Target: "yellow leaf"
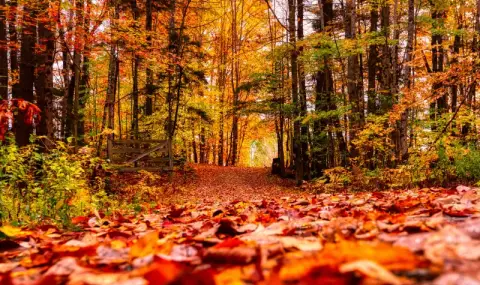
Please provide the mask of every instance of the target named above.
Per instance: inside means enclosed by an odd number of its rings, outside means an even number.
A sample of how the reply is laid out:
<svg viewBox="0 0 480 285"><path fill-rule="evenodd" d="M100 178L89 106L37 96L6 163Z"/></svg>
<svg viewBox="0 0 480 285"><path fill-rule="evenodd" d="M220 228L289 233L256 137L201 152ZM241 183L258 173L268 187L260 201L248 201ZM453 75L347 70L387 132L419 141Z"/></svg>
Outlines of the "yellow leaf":
<svg viewBox="0 0 480 285"><path fill-rule="evenodd" d="M137 241L131 248L130 252L130 256L133 258L143 257L153 253L157 244L158 238L159 240L158 233L159 232L152 232L147 234L138 240Z"/></svg>
<svg viewBox="0 0 480 285"><path fill-rule="evenodd" d="M8 225L0 227L0 231L9 237L14 237L19 235L22 234L22 229L20 228L15 227Z"/></svg>

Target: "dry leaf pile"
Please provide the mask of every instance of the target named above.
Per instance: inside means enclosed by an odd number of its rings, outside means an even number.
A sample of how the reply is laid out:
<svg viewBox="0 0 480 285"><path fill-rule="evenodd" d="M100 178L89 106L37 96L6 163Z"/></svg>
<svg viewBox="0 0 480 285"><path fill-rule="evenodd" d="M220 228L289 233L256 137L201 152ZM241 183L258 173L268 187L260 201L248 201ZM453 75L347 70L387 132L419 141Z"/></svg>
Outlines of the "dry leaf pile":
<svg viewBox="0 0 480 285"><path fill-rule="evenodd" d="M392 284L480 284L480 217L480 190L461 186L455 189L434 188L385 192L324 194L302 198L285 198L271 200L193 203L174 206L159 206L148 214L132 215L118 213L107 217L97 212L90 217L78 217L73 220L83 231L65 232L53 226L42 226L32 229L3 226L0 231L10 238L1 240L0 284L136 284Z"/></svg>

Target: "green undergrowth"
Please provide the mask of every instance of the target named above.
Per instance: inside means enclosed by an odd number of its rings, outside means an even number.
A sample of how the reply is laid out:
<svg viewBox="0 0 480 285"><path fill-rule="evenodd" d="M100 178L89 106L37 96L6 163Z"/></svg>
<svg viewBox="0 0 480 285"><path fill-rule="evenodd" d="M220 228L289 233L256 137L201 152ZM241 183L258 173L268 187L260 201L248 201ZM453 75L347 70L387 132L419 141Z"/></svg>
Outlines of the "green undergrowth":
<svg viewBox="0 0 480 285"><path fill-rule="evenodd" d="M313 183L320 191L332 192L341 190L366 191L394 189L404 189L418 187L425 187L440 186L447 187L460 184L475 185L480 185L480 150L473 144L469 145L452 142L440 141L435 147L427 148L411 152L407 161L394 167L374 168L369 168L363 165L350 167L341 167L325 170L323 177L316 179Z"/></svg>
<svg viewBox="0 0 480 285"><path fill-rule="evenodd" d="M173 186L168 183L168 175L163 175L144 172L133 174L122 174L114 171L101 159L95 156L96 150L90 147L84 147L75 152L72 146L63 142L49 143L48 147L33 143L20 148L11 140L0 144L0 221L7 224L22 225L55 224L64 227L75 228L71 221L74 217L88 216L95 212L99 212L103 215L108 215L119 212L126 213L136 213L155 208L163 198L182 191L182 186ZM174 179L185 181L191 179L191 171L181 171L181 176Z"/></svg>
<svg viewBox="0 0 480 285"><path fill-rule="evenodd" d="M32 144L20 148L12 141L5 141L0 146L0 220L4 223L17 225L51 223L67 226L71 225L71 218L83 215L95 209L104 209L106 203L112 204L112 200L105 194L105 183L103 178L94 178L95 167L103 162L99 159L94 157L88 152L88 148L81 150L78 154L74 154L70 146L62 142L50 143L48 148L37 144Z"/></svg>

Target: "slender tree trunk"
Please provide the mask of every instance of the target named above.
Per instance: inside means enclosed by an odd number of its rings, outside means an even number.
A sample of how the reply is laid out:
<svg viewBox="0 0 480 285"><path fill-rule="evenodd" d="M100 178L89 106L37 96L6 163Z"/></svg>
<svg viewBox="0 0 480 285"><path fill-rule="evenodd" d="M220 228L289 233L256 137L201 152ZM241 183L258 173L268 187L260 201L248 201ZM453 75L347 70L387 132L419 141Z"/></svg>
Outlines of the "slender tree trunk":
<svg viewBox="0 0 480 285"><path fill-rule="evenodd" d="M10 63L10 70L12 82L11 81L12 89L12 97L15 98L19 97L20 91L19 78L12 76L18 74L19 67L18 54L18 50L17 46L18 42L17 25L16 27L17 13L18 5L17 0L10 0L9 3L8 28L9 36L9 41Z"/></svg>
<svg viewBox="0 0 480 285"><path fill-rule="evenodd" d="M196 165L199 161L197 151L196 139L195 128L195 124L193 120L192 121L192 150L193 152L194 162Z"/></svg>
<svg viewBox="0 0 480 285"><path fill-rule="evenodd" d="M404 82L407 88L413 88L412 70L413 50L415 31L415 0L408 0L408 15L407 38L406 55L405 78ZM402 113L398 128L399 130L399 155L398 159L401 161L405 161L408 157L408 119L410 110L408 109Z"/></svg>
<svg viewBox="0 0 480 285"><path fill-rule="evenodd" d="M40 49L37 54L37 67L35 85L37 104L41 111L41 119L38 123L37 132L38 135L46 136L52 140L54 139L54 116L53 93L53 69L55 50L55 44L54 23L50 19L46 11L48 11L48 2L45 1L41 6L41 10L43 14L40 15L38 25L38 31L39 45Z"/></svg>
<svg viewBox="0 0 480 285"><path fill-rule="evenodd" d="M113 36L110 45L110 50L109 67L108 74L107 99L107 105L108 121L107 126L112 132L114 129L114 119L115 95L117 71L118 63L117 65L118 58L117 43L113 42ZM117 3L114 9L114 14L111 18L115 24L110 28L113 30L117 20L119 19L119 8ZM114 138L113 132L108 135L108 140L113 140ZM110 148L107 148L107 154L110 159L111 157L111 152Z"/></svg>
<svg viewBox="0 0 480 285"><path fill-rule="evenodd" d="M231 28L231 33L232 43L231 47L232 51L231 68L231 85L233 97L233 113L232 117L231 146L231 165L235 166L237 162L238 142L239 128L238 130L239 119L238 114L239 92L240 92L237 88L239 83L239 79L238 60L237 50L239 45L239 41L237 27L237 0L231 0L231 15L232 19Z"/></svg>
<svg viewBox="0 0 480 285"><path fill-rule="evenodd" d="M351 114L349 117L349 127L350 131L349 135L350 149L350 156L354 157L358 156L358 150L352 142L356 139L358 133L364 122L363 99L362 83L360 79L360 66L358 54L348 56L347 77L347 90L349 103L352 107ZM345 39L356 40L356 9L355 0L347 0L346 5L344 21L345 21Z"/></svg>
<svg viewBox="0 0 480 285"><path fill-rule="evenodd" d="M154 79L153 72L151 69L150 64L147 63L146 76L146 91L147 95L145 103L145 114L148 116L153 114L153 105L154 83ZM151 34L153 30L152 9L152 0L146 0L146 20L147 42L148 48L151 49L152 47L152 36Z"/></svg>
<svg viewBox="0 0 480 285"><path fill-rule="evenodd" d="M207 163L207 154L206 135L206 131L204 126L201 127L200 136L200 163L203 164Z"/></svg>
<svg viewBox="0 0 480 285"><path fill-rule="evenodd" d="M133 82L133 89L132 93L133 105L132 133L132 136L136 139L138 139L139 133L139 92L138 73L140 62L140 58L136 51L133 51L133 68L132 72ZM139 9L138 9L136 0L131 0L131 7L133 15L134 23L134 28L138 28Z"/></svg>
<svg viewBox="0 0 480 285"><path fill-rule="evenodd" d="M377 103L377 98L376 81L377 75L378 53L378 46L375 44L370 44L369 49L368 64L368 101L367 108L368 114L376 114L378 110ZM378 21L379 17L378 12L378 7L376 3L372 1L371 5L370 18L370 33L377 33L378 27Z"/></svg>
<svg viewBox="0 0 480 285"><path fill-rule="evenodd" d="M20 91L19 98L33 103L34 99L33 89L35 76L35 40L37 36L36 27L34 20L36 17L36 11L27 3L24 7L24 11L22 33L21 56L20 63ZM29 123L25 113L23 112L19 112L15 120L16 126L15 131L16 141L19 146L26 146L29 142L30 135L33 134L34 125Z"/></svg>
<svg viewBox="0 0 480 285"><path fill-rule="evenodd" d="M82 66L83 41L84 41L84 2L83 0L76 0L76 23L75 36L74 59L74 75L75 79L73 105L73 115L74 119L73 124L73 135L75 147L81 144L82 138L79 137L78 127L80 120L80 115L79 117L80 109L80 86Z"/></svg>
<svg viewBox="0 0 480 285"><path fill-rule="evenodd" d="M381 72L379 72L380 94L380 114L384 114L388 112L391 108L393 104L393 95L391 91L391 88L393 80L393 74L394 72L392 64L392 59L390 47L390 27L391 29L390 20L390 4L387 2L382 4L381 11L381 33L384 43L381 47L381 53L380 57L381 67L380 65Z"/></svg>
<svg viewBox="0 0 480 285"><path fill-rule="evenodd" d="M301 185L304 177L303 166L301 138L300 109L301 111L298 89L298 59L296 37L296 17L295 0L288 0L289 9L288 24L289 43L291 50L291 59L292 102L294 110L293 115L294 125L293 146L297 185Z"/></svg>
<svg viewBox="0 0 480 285"><path fill-rule="evenodd" d="M301 127L301 144L303 165L304 179L311 180L310 166L309 145L308 141L309 133L309 128L308 124L303 124ZM307 114L307 98L306 81L305 68L303 62L299 60L298 65L299 91L300 109L300 115L303 119ZM304 0L297 0L297 25L298 23L297 32L298 40L302 41L304 38ZM298 51L298 55L302 55L304 49L302 45Z"/></svg>
<svg viewBox="0 0 480 285"><path fill-rule="evenodd" d="M87 101L90 94L90 87L89 83L90 79L90 60L91 44L89 39L90 29L90 20L91 12L92 0L86 0L86 9L84 25L84 32L83 36L84 40L83 57L83 63L81 66L81 74L79 86L79 111L77 124L77 128L79 139L79 145L85 145L85 140L84 140L86 132L85 125L85 110Z"/></svg>
<svg viewBox="0 0 480 285"><path fill-rule="evenodd" d="M446 94L442 90L443 84L440 79L435 78L434 81L432 91L436 99L430 105L430 118L432 121L432 130L437 130L437 124L436 122L443 113L445 113L447 106L447 99ZM443 42L442 35L437 33L432 33L431 41L432 49L432 73L439 73L443 72L444 51L442 46ZM439 8L432 4L432 14L433 28L437 29L443 27L443 19L445 12Z"/></svg>
<svg viewBox="0 0 480 285"><path fill-rule="evenodd" d="M70 93L70 82L71 76L70 72L72 63L70 53L69 47L66 38L66 32L67 32L61 23L61 18L60 16L63 0L59 0L58 7L56 22L57 22L57 27L59 38L60 43L62 47L62 59L63 91L63 96L61 104L61 127L60 131L61 133L61 137L65 139L72 135L72 116L73 118L71 101L73 101L73 99L69 97ZM70 30L73 25L73 14L71 14L67 30Z"/></svg>
<svg viewBox="0 0 480 285"><path fill-rule="evenodd" d="M0 100L7 99L8 95L8 53L7 32L7 18L6 13L7 9L5 0L0 0Z"/></svg>

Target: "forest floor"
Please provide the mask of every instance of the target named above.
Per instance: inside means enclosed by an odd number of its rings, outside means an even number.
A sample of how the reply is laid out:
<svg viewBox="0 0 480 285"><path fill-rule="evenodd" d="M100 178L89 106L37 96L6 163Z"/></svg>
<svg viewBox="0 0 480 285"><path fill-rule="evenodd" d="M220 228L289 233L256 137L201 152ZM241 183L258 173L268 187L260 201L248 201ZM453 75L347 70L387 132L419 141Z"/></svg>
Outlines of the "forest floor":
<svg viewBox="0 0 480 285"><path fill-rule="evenodd" d="M121 210L106 216L99 210L86 217L76 217L72 220L77 230L65 230L52 225L39 225L23 228L4 225L0 229L4 236L0 241L0 284L122 284L126 285L141 284L259 284L263 285L284 284L480 284L480 189L461 186L447 189L431 188L390 191L347 192L310 194L301 189L295 189L290 181L270 176L268 169L250 168L223 168L204 166L196 168L194 177L189 176L161 195L179 196L176 200L184 203L170 204L160 203L156 206L136 213ZM138 187L161 187L162 182L138 177L136 181Z"/></svg>
<svg viewBox="0 0 480 285"><path fill-rule="evenodd" d="M203 201L222 201L226 202L230 201L241 200L247 201L260 200L267 198L280 198L286 196L297 196L303 194L296 188L294 180L283 179L270 174L271 169L267 168L231 167L221 167L215 166L201 165L194 167L195 173L193 177L184 184L181 192L173 194L184 201L198 200Z"/></svg>

